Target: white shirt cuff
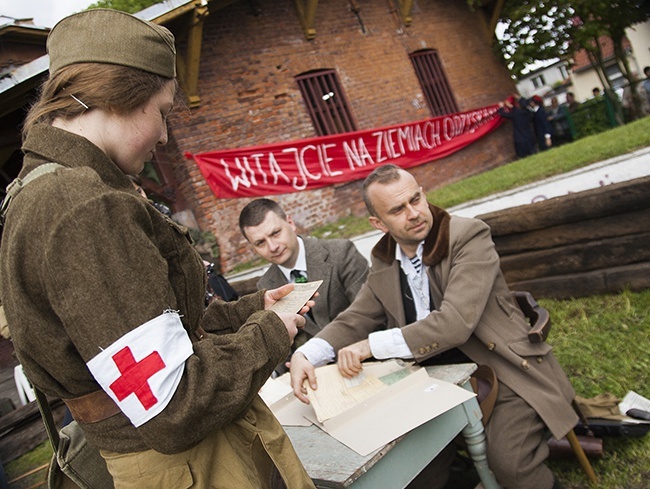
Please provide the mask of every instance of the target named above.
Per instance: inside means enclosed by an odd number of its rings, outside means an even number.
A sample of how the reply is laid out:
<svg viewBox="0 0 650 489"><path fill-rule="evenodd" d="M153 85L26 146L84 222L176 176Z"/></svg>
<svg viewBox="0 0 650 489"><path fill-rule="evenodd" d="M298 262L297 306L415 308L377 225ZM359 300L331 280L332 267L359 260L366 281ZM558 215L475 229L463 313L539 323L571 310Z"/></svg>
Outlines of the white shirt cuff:
<svg viewBox="0 0 650 489"><path fill-rule="evenodd" d="M315 368L333 362L335 358L335 353L333 347L325 340L318 338L312 338L295 351L302 353Z"/></svg>
<svg viewBox="0 0 650 489"><path fill-rule="evenodd" d="M410 359L414 357L406 343L400 328L392 328L387 330L371 333L368 338L371 352L374 358L380 360L394 358Z"/></svg>

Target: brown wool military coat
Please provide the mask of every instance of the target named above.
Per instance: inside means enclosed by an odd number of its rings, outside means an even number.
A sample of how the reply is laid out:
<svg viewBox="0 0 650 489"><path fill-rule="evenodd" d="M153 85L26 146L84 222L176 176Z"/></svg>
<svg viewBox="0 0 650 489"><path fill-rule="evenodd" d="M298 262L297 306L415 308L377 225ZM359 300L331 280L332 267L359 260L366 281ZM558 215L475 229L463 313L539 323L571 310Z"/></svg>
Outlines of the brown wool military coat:
<svg viewBox="0 0 650 489"><path fill-rule="evenodd" d="M368 274L368 263L351 241L340 239L327 240L311 238L303 238L307 265L307 275L309 281L324 280L318 290L319 295L315 300L315 305L312 309L313 320L306 315L307 322L304 329L312 336L316 334L331 321L342 311L350 305L358 293ZM286 278L277 265L273 264L259 280L257 286L258 290L276 288L287 283Z"/></svg>
<svg viewBox="0 0 650 489"><path fill-rule="evenodd" d="M480 220L449 216L444 210L431 206L434 217L434 228L425 240L423 259L429 279L431 295L436 309L423 320L406 325L399 278L399 263L395 258L396 242L386 234L373 249L371 273L353 304L317 335L332 345L336 350L366 338L377 329L399 327L416 361L421 362L437 354L457 347L474 362L491 366L495 371L500 382L504 383L530 404L558 440L576 425L577 417L571 406L575 393L566 375L552 353L552 347L547 343L531 344L527 337L529 325L514 301L500 270L500 262L487 225Z"/></svg>
<svg viewBox="0 0 650 489"><path fill-rule="evenodd" d="M67 167L41 177L28 184L10 205L0 250L0 290L18 357L31 381L48 395L71 399L100 389L85 363L114 341L168 309L178 310L191 339L199 325L208 332L202 340L193 343L194 353L186 360L182 379L170 403L160 414L136 429L122 413L93 424L81 424L88 439L100 448L126 454L151 448L162 453L178 453L195 445L209 434L246 416L258 391L278 363L290 352L290 338L277 314L263 310L263 293L246 296L236 303L213 302L206 311L204 304L206 276L202 261L190 243L187 230L167 219L133 189L130 181L106 155L86 139L47 125L33 127L24 146L26 157L21 177L44 162L57 162ZM252 426L252 434L270 435L269 451L282 473L297 473L298 481L289 487L311 487L311 482L304 482L305 473L294 469L300 465L276 419L268 415L264 425ZM246 460L246 453L233 454L232 460Z"/></svg>

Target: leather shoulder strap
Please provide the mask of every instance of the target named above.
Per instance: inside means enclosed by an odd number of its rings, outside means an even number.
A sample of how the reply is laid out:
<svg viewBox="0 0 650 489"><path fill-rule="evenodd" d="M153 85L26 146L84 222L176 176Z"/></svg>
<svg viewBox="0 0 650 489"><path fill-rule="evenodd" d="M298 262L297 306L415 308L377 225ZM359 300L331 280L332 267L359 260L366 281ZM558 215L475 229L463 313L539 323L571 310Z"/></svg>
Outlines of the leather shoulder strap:
<svg viewBox="0 0 650 489"><path fill-rule="evenodd" d="M26 185L32 181L46 174L51 173L60 168L64 168L64 166L57 163L50 162L39 166L31 171L23 178L17 178L10 183L7 187L5 196L0 207L0 225L4 225L5 216L11 201L22 189Z"/></svg>

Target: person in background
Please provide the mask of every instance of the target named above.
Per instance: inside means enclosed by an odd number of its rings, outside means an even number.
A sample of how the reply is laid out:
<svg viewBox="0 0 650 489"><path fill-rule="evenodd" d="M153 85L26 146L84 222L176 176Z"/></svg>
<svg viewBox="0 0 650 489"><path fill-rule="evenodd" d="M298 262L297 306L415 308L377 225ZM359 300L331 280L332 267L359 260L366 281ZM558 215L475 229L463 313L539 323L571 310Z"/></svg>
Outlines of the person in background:
<svg viewBox="0 0 650 489"><path fill-rule="evenodd" d="M127 175L139 174L158 146L168 142L167 121L176 101L176 49L173 35L165 28L113 9L91 9L62 19L48 36L49 75L24 124L24 163L17 185L36 169L44 173L21 187L8 203L0 248L0 294L11 329L16 354L32 383L49 396L63 399L92 445L98 447L117 488L315 488L284 431L257 393L277 364L288 355L293 339L305 321L302 315L267 310L293 289L293 285L251 294L233 303L215 301L205 308L206 270L185 229L161 213L137 193ZM306 314L313 300L301 312Z"/></svg>
<svg viewBox="0 0 650 489"><path fill-rule="evenodd" d="M548 112L547 114L542 97L537 95L532 98L532 105L534 113L533 118L533 125L539 150L544 151L548 149L553 145L552 140L553 128L549 120Z"/></svg>
<svg viewBox="0 0 650 489"><path fill-rule="evenodd" d="M503 117L512 121L514 145L516 154L520 159L531 155L535 153L535 136L532 125L533 113L528 107L528 100L511 96L505 102L500 102L498 112Z"/></svg>
<svg viewBox="0 0 650 489"><path fill-rule="evenodd" d="M600 88L598 87L594 87L592 90L593 98L596 100L601 100L602 97Z"/></svg>
<svg viewBox="0 0 650 489"><path fill-rule="evenodd" d="M562 439L575 425L578 418L571 405L575 392L547 343L530 343L527 336L530 326L512 296L500 268L500 261L490 234L490 227L481 220L454 216L428 203L421 187L410 173L394 165L384 165L375 169L364 181L363 194L373 227L385 233L373 249L371 272L354 302L315 337L296 350L291 360L291 381L295 397L308 404L305 382L318 389L315 367L336 361L340 372L346 378L356 377L363 369L363 361L372 358L379 360L399 358L427 365L472 362L496 374L497 399L486 427L488 464L503 488L510 489L558 489L560 485L544 462L549 453L546 435L547 428L555 438ZM408 487L434 489L444 486L455 448L450 445Z"/></svg>
<svg viewBox="0 0 650 489"><path fill-rule="evenodd" d="M324 280L319 289L319 296L306 319L305 327L299 333L294 344L296 348L315 335L351 304L365 281L368 273L368 262L349 239L318 239L299 236L296 232L296 227L291 216L287 215L278 203L270 199L263 198L251 201L242 210L239 217L240 230L258 255L272 264L257 283L257 289L276 288L290 282ZM280 365L275 372L282 373L287 369Z"/></svg>
<svg viewBox="0 0 650 489"><path fill-rule="evenodd" d="M576 100L573 92L567 92L566 95L566 100L565 105L569 113L571 113L578 109L580 105Z"/></svg>
<svg viewBox="0 0 650 489"><path fill-rule="evenodd" d="M650 66L646 66L643 71L644 71L645 78L640 89L642 95L644 95L642 98L643 109L644 115L650 115Z"/></svg>
<svg viewBox="0 0 650 489"><path fill-rule="evenodd" d="M559 104L558 98L554 96L551 99L551 103L547 110L548 115L548 119L551 124L553 129L552 134L552 140L554 145L557 146L563 144L572 140L570 128L567 116L567 112L565 107Z"/></svg>

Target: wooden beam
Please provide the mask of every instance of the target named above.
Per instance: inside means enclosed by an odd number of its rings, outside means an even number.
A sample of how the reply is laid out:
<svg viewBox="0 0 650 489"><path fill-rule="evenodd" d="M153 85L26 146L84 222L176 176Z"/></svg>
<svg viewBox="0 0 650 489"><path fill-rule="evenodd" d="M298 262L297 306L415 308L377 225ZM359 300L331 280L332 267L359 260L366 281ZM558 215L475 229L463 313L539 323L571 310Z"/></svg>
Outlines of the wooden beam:
<svg viewBox="0 0 650 489"><path fill-rule="evenodd" d="M412 12L413 0L397 0L398 7L399 13L404 25L409 26L412 21Z"/></svg>
<svg viewBox="0 0 650 489"><path fill-rule="evenodd" d="M314 24L316 11L318 3L318 0L294 0L299 19L305 35L308 41L316 37L316 32Z"/></svg>
<svg viewBox="0 0 650 489"><path fill-rule="evenodd" d="M505 0L498 0L493 10L489 26L489 31L491 35L491 43L493 43L495 38L496 38L495 33L496 27L504 5Z"/></svg>
<svg viewBox="0 0 650 489"><path fill-rule="evenodd" d="M186 66L183 81L183 87L188 98L189 108L194 108L200 106L200 97L198 93L198 85L202 43L202 34L204 22L209 14L207 4L196 4L196 6L192 13L188 35L187 44L187 52L185 60Z"/></svg>

